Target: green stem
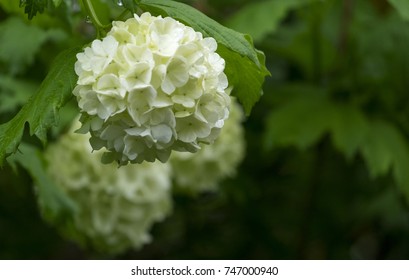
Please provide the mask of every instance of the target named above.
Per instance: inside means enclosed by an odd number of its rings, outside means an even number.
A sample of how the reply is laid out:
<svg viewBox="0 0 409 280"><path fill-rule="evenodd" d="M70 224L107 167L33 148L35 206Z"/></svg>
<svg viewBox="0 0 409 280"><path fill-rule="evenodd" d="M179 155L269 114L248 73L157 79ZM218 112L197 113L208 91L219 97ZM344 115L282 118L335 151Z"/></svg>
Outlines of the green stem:
<svg viewBox="0 0 409 280"><path fill-rule="evenodd" d="M106 33L105 29L109 28L111 26L109 25L104 25L100 20L95 10L94 9L92 2L92 0L82 0L83 6L85 10L85 11L90 18L97 30L97 36L100 37L104 36Z"/></svg>

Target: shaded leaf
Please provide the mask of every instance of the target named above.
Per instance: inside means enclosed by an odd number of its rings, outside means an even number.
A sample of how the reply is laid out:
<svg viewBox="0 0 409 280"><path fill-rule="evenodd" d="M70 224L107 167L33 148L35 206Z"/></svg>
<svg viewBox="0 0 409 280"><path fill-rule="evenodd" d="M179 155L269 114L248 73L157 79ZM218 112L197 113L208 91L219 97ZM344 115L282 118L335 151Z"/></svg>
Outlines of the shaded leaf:
<svg viewBox="0 0 409 280"><path fill-rule="evenodd" d="M368 132L369 125L367 120L360 110L352 106L343 104L338 104L331 108L335 111L336 116L333 121L331 129L331 134L335 147L342 152L343 152L347 159L351 159L355 155L366 139L365 138Z"/></svg>
<svg viewBox="0 0 409 280"><path fill-rule="evenodd" d="M268 1L251 3L246 6L237 13L232 16L226 23L227 26L241 32L250 34L257 43L264 38L269 33L274 32L290 10L314 1L315 0L288 0L284 1L270 0Z"/></svg>
<svg viewBox="0 0 409 280"><path fill-rule="evenodd" d="M28 17L28 19L32 19L37 13L43 13L48 4L48 0L23 0L25 1L20 1L20 6L25 8L24 9L24 10Z"/></svg>
<svg viewBox="0 0 409 280"><path fill-rule="evenodd" d="M369 172L372 177L383 176L391 172L398 186L409 200L409 146L402 132L391 123L380 120L371 120L364 116L359 109L351 105L341 104L328 100L325 95L313 94L299 94L289 97L287 101L281 103L280 107L272 111L268 117L264 144L267 149L278 147L295 146L301 149L305 149L315 144L326 134L330 135L335 147L349 159L358 153L364 158Z"/></svg>
<svg viewBox="0 0 409 280"><path fill-rule="evenodd" d="M0 24L0 61L8 64L11 74L17 74L24 70L26 66L30 65L33 62L35 54L39 51L42 45L48 40L57 41L61 41L67 36L63 31L56 29L43 30L36 26L26 24L22 19L15 17L11 17Z"/></svg>
<svg viewBox="0 0 409 280"><path fill-rule="evenodd" d="M397 143L390 143L392 142L398 142L396 137L396 131L389 125L383 122L378 121L373 123L368 131L368 134L366 138L367 142L362 148L362 153L366 161L369 168L370 173L373 177L384 174L388 172L394 160L389 145ZM395 134L394 136L386 135L383 133L389 133Z"/></svg>
<svg viewBox="0 0 409 280"><path fill-rule="evenodd" d="M61 4L63 0L53 0L53 3L55 7L57 7Z"/></svg>
<svg viewBox="0 0 409 280"><path fill-rule="evenodd" d="M15 78L8 76L0 75L0 112L10 112L14 111L18 107L23 105L28 99L36 90L39 85L33 82Z"/></svg>
<svg viewBox="0 0 409 280"><path fill-rule="evenodd" d="M394 188L385 188L378 196L367 198L360 204L364 206L362 210L359 214L364 219L377 219L377 224L380 223L382 227L392 228L396 229L402 226L406 228L408 227L407 218L407 212L406 208L402 202L401 198L401 194Z"/></svg>
<svg viewBox="0 0 409 280"><path fill-rule="evenodd" d="M409 198L409 147L404 135L392 124L381 120L377 120L372 123L364 144L362 145L361 150L372 176L383 175L390 171L391 171L398 185L407 198Z"/></svg>
<svg viewBox="0 0 409 280"><path fill-rule="evenodd" d="M13 165L18 164L25 168L32 177L35 184L37 197L40 208L45 219L54 221L56 223L64 223L72 218L73 214L79 209L75 202L71 199L59 188L55 184L47 175L45 169L45 165L41 156L41 152L34 147L26 144L22 144L19 149L19 152L8 158L8 162Z"/></svg>
<svg viewBox="0 0 409 280"><path fill-rule="evenodd" d="M409 20L409 1L405 0L388 0L388 1L398 12L403 19L408 20Z"/></svg>
<svg viewBox="0 0 409 280"><path fill-rule="evenodd" d="M137 5L135 1L135 0L114 0L117 4L120 1L121 4L122 2L123 7L129 10L133 13L136 13L137 9Z"/></svg>
<svg viewBox="0 0 409 280"><path fill-rule="evenodd" d="M29 100L12 120L4 124L0 125L0 164L2 164L5 157L9 154L15 152L21 140L26 123L29 124L30 135L36 135L44 144L46 141L46 135L47 129L56 124L58 120L57 112L72 96L72 90L76 82L76 76L74 70L74 64L76 60L75 54L80 50L75 48L64 51L58 55L49 73L38 90Z"/></svg>
<svg viewBox="0 0 409 280"><path fill-rule="evenodd" d="M335 117L334 112L325 99L318 95L298 96L285 103L280 105L280 107L272 111L268 118L267 123L266 134L264 139L265 145L268 149L279 146L283 146L294 145L301 149L307 148L318 141L331 127Z"/></svg>
<svg viewBox="0 0 409 280"><path fill-rule="evenodd" d="M43 13L48 7L49 9L49 5L53 5L55 7L59 7L63 1L63 0L51 0L52 1L46 0L20 0L20 7L24 7L24 11L27 15L30 20L38 14L36 13ZM64 0L68 2L67 4L72 4L70 0Z"/></svg>

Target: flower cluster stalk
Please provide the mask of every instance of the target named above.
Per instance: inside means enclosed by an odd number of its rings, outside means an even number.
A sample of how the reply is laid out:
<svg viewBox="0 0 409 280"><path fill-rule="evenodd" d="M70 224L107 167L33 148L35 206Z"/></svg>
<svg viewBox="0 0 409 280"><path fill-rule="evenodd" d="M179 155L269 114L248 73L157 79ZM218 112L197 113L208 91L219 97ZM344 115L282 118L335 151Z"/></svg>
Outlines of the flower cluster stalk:
<svg viewBox="0 0 409 280"><path fill-rule="evenodd" d="M110 24L104 25L98 17L98 16L93 6L92 1L93 0L82 0L82 7L84 8L85 12L95 27L97 31L97 37L100 38L104 37L107 32L105 31L111 27L111 25Z"/></svg>

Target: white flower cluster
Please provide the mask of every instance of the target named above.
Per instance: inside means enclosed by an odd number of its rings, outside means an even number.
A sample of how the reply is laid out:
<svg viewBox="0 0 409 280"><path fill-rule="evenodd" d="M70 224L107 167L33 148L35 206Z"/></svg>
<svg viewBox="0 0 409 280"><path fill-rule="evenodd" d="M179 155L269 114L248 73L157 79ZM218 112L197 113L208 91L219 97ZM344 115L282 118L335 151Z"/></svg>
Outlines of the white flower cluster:
<svg viewBox="0 0 409 280"><path fill-rule="evenodd" d="M213 143L229 114L230 99L228 91L228 80L224 73L225 61L216 53L217 43L213 38L203 38L202 34L169 17L155 17L148 13L144 13L140 16L136 15L124 22L116 21L106 37L101 40L94 40L90 47L85 48L84 52L77 54L75 70L79 78L74 92L81 110L83 126L80 131L92 133L91 146L97 150L105 146L110 152L109 159L117 161L121 164L160 160L166 162L172 150L197 152L200 143Z"/></svg>
<svg viewBox="0 0 409 280"><path fill-rule="evenodd" d="M56 185L62 189L64 193L76 202L81 210L74 216L72 227L60 228L68 237L86 245L90 245L100 251L111 253L117 253L130 248L137 248L150 241L149 230L154 223L162 220L170 214L172 206L170 171L169 164L163 164L159 162L125 166L118 168L115 164L105 165L100 163L102 152L93 152L88 140L89 136L71 132L61 137L59 141L49 146L44 154L48 163L47 172Z"/></svg>
<svg viewBox="0 0 409 280"><path fill-rule="evenodd" d="M230 116L226 121L223 129L213 145L205 146L195 154L178 152L174 152L170 157L170 161L175 182L175 186L179 191L194 194L205 191L215 191L220 181L228 177L234 176L238 165L242 160L245 154L245 146L244 131L241 123L244 117L242 110L237 102L233 102L231 108Z"/></svg>

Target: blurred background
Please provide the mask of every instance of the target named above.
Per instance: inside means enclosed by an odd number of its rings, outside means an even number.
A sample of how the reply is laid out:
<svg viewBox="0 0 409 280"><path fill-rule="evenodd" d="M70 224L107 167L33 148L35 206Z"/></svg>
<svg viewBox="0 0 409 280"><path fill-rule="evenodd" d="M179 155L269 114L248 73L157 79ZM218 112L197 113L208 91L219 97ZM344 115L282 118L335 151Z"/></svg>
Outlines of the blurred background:
<svg viewBox="0 0 409 280"><path fill-rule="evenodd" d="M268 68L272 75L265 80L264 94L245 121L246 155L237 172L237 176L220 182L219 191L193 196L175 195L173 214L163 222L155 225L152 230L153 241L139 250L131 250L115 256L84 249L60 236L54 227L44 222L38 209L32 180L28 173L20 168L15 173L8 164L0 170L0 259L282 259L409 259L409 10L401 10L397 0L262 0L194 0L184 1L227 26L252 35L256 46L266 54ZM90 42L95 36L92 26L85 20L75 0L66 0L57 8L53 8L29 21L16 0L0 0L0 123L8 122L35 91L45 76L54 57L65 48ZM99 12L107 23L121 12L112 0L97 0ZM69 104L61 113L61 128L68 124L75 114ZM57 128L50 132L51 140L60 133ZM38 145L35 139L25 137L26 141Z"/></svg>

